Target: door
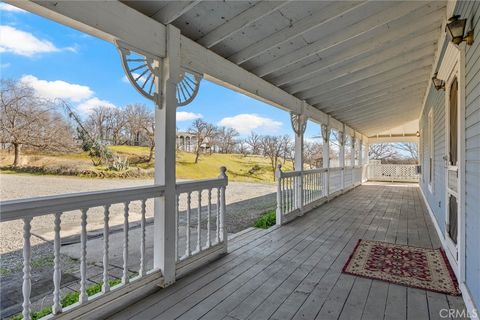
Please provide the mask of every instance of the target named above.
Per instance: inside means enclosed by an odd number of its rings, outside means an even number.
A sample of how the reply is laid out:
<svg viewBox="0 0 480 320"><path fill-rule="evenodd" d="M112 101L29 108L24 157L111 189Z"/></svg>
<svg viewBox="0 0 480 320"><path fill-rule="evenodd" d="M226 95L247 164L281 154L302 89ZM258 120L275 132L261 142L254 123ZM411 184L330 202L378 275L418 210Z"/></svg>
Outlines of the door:
<svg viewBox="0 0 480 320"><path fill-rule="evenodd" d="M444 158L446 171L446 226L445 235L447 250L458 266L458 251L460 218L459 195L459 157L460 153L459 146L459 95L458 74L455 67L452 73L446 84L447 89L446 92L446 154Z"/></svg>

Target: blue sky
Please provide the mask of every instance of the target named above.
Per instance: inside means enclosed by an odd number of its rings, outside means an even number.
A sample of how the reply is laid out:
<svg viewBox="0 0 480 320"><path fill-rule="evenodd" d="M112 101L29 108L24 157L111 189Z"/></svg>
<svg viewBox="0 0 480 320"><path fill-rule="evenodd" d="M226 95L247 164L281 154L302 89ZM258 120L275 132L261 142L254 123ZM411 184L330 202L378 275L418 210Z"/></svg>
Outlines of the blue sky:
<svg viewBox="0 0 480 320"><path fill-rule="evenodd" d="M142 102L153 108L152 103L141 96L126 80L117 50L112 44L36 15L17 9L4 3L0 3L1 24L0 59L1 77L21 80L33 86L40 94L50 97L60 97L68 100L82 116L86 116L91 108L100 104L121 108L130 103ZM194 101L187 106L179 108L177 116L177 127L181 130L187 129L194 118L199 117L211 123L233 127L245 136L252 130L261 134L293 134L288 113L284 111L207 81L203 80L198 94ZM319 135L319 126L309 123L305 137L309 139Z"/></svg>

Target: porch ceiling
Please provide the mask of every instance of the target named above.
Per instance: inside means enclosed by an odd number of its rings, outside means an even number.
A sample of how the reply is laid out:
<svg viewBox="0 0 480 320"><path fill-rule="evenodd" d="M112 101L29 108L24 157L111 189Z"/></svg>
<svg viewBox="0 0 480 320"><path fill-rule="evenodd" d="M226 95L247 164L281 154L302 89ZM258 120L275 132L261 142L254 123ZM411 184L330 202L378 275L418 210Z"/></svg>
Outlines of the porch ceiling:
<svg viewBox="0 0 480 320"><path fill-rule="evenodd" d="M442 1L225 1L180 1L176 2L154 1L122 1L127 5L164 24L171 23L180 29L183 35L249 71L365 134L372 135L418 118L434 61L437 44L446 12L446 2Z"/></svg>

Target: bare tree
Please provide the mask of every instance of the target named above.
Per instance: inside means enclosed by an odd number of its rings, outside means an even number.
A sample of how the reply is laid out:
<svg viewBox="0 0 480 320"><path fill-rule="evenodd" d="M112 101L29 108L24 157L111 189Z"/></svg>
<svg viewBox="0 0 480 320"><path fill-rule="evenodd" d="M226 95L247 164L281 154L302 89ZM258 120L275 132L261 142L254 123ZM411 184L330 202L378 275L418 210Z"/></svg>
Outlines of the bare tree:
<svg viewBox="0 0 480 320"><path fill-rule="evenodd" d="M398 158L398 154L391 144L385 143L379 143L377 144L371 144L368 153L369 159L380 160L386 160L396 158Z"/></svg>
<svg viewBox="0 0 480 320"><path fill-rule="evenodd" d="M250 135L250 136L247 137L245 141L246 143L249 147L252 154L256 155L260 154L262 146L262 140L261 136L252 131Z"/></svg>
<svg viewBox="0 0 480 320"><path fill-rule="evenodd" d="M72 129L62 116L56 111L56 107L52 102L37 96L32 88L12 80L2 80L0 92L0 134L1 142L9 144L13 146L14 152L13 166L18 166L20 158L20 151L23 146L41 150L54 151L67 151L75 148Z"/></svg>
<svg viewBox="0 0 480 320"><path fill-rule="evenodd" d="M217 129L217 133L215 138L216 144L217 144L219 148L219 152L224 153L231 153L237 143L236 139L239 135L239 134L236 130L232 128L221 127Z"/></svg>
<svg viewBox="0 0 480 320"><path fill-rule="evenodd" d="M109 134L111 130L111 125L113 114L112 108L105 106L98 106L93 108L88 117L85 124L85 127L93 137L102 141L109 140Z"/></svg>
<svg viewBox="0 0 480 320"><path fill-rule="evenodd" d="M323 147L321 143L316 142L306 141L304 145L304 163L309 166L310 169L317 168L321 167L323 163Z"/></svg>
<svg viewBox="0 0 480 320"><path fill-rule="evenodd" d="M206 147L206 144L214 139L217 130L215 126L204 121L200 119L196 119L188 130L190 134L194 135L196 144L195 151L195 165L198 161L202 147L202 146Z"/></svg>
<svg viewBox="0 0 480 320"><path fill-rule="evenodd" d="M149 151L149 155L147 161L147 163L151 161L153 157L153 153L155 146L155 138L154 134L155 130L155 124L154 113L152 112L143 123L143 129L146 135L148 141Z"/></svg>
<svg viewBox="0 0 480 320"><path fill-rule="evenodd" d="M111 134L111 140L114 145L117 145L122 144L122 138L124 134L126 124L127 124L126 114L125 114L124 110L115 108L111 110L111 115L109 119L108 127L110 128Z"/></svg>
<svg viewBox="0 0 480 320"><path fill-rule="evenodd" d="M406 157L410 160L414 160L417 161L418 159L418 151L417 144L412 142L409 142L405 143L400 143L396 144L397 149L398 149L406 153Z"/></svg>
<svg viewBox="0 0 480 320"><path fill-rule="evenodd" d="M145 133L144 129L150 120L151 116L151 112L150 112L145 104L136 103L125 106L126 128L126 133L128 137L130 145L136 145L134 146L142 145L143 141L142 138L146 139L145 135L141 135Z"/></svg>
<svg viewBox="0 0 480 320"><path fill-rule="evenodd" d="M248 144L244 141L246 140L239 140L241 141L237 141L237 149L236 151L241 154L245 157L247 156L249 151L248 148Z"/></svg>
<svg viewBox="0 0 480 320"><path fill-rule="evenodd" d="M272 170L274 179L275 179L275 172L278 162L279 158L281 157L284 146L281 137L276 136L272 136L266 135L268 136L262 136L261 140L262 148L263 155L269 158L270 160Z"/></svg>

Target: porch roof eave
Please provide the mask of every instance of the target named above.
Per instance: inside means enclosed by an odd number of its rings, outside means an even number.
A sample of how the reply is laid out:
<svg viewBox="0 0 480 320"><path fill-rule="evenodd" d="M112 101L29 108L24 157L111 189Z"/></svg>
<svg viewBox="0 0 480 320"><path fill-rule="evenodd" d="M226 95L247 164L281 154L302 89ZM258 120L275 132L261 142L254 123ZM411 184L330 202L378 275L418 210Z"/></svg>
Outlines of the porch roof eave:
<svg viewBox="0 0 480 320"><path fill-rule="evenodd" d="M10 4L89 34L115 44L119 40L124 42L141 51L160 57L165 57L166 26L118 1L96 2L58 1L25 1L5 0ZM340 131L344 130L343 123L292 95L277 87L186 37L181 35L181 56L182 66L205 75L207 79L236 91L273 105L286 111L298 114L304 113L310 120L322 124L326 124ZM367 136L357 131L355 136L368 140ZM346 129L353 131L347 124Z"/></svg>

